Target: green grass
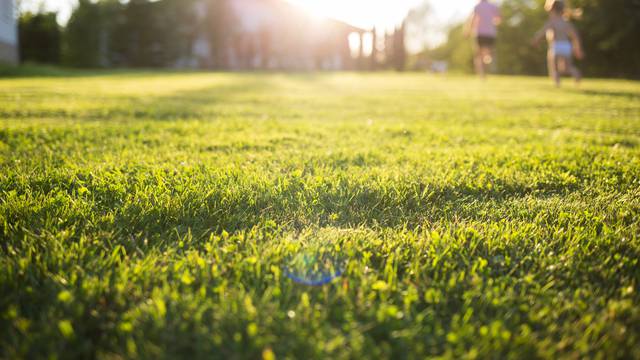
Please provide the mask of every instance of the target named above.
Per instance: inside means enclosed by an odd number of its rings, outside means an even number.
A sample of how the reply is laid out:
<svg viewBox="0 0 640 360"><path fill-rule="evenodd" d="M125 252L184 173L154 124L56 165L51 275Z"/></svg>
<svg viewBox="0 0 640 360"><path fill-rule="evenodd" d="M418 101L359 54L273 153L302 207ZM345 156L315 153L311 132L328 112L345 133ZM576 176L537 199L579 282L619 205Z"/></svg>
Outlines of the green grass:
<svg viewBox="0 0 640 360"><path fill-rule="evenodd" d="M640 82L592 80L577 88L554 89L547 79L497 77L484 83L469 77L437 77L418 74L359 74L283 75L279 74L127 73L0 79L0 358L270 358L421 358L429 355L450 358L640 358ZM291 263L316 256L332 258L344 274L329 284L315 287L296 283L287 276Z"/></svg>

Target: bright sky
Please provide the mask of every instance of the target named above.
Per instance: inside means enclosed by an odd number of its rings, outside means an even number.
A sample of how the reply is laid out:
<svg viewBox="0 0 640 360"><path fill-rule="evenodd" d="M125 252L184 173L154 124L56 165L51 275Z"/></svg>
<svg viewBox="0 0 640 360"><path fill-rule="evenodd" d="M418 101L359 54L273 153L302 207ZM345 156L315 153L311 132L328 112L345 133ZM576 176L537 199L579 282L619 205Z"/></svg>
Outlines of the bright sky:
<svg viewBox="0 0 640 360"><path fill-rule="evenodd" d="M368 28L375 26L382 28L390 28L400 23L411 9L423 4L426 0L287 0L292 3L297 4L313 13L338 19L359 27ZM477 0L430 0L429 3L433 9L435 18L442 23L460 19L468 15Z"/></svg>
<svg viewBox="0 0 640 360"><path fill-rule="evenodd" d="M432 12L425 18L424 30L410 33L407 39L407 47L410 52L420 51L426 45L436 45L446 40L446 30L451 23L462 20L467 17L478 0L286 0L305 9L311 13L344 21L352 25L366 29L370 29L375 26L378 30L387 30L392 29L403 21L410 10L428 3Z"/></svg>
<svg viewBox="0 0 640 360"><path fill-rule="evenodd" d="M316 15L330 17L341 20L356 26L369 29L375 26L379 29L388 29L400 23L407 14L409 10L425 2L425 0L286 0L292 3L296 4ZM442 32L446 25L454 21L459 21L468 15L477 0L428 0L434 13L430 16L431 30L435 34L433 38L437 40L438 36L437 32ZM45 9L59 11L59 23L65 23L76 0L22 0L24 8L34 10L41 6Z"/></svg>

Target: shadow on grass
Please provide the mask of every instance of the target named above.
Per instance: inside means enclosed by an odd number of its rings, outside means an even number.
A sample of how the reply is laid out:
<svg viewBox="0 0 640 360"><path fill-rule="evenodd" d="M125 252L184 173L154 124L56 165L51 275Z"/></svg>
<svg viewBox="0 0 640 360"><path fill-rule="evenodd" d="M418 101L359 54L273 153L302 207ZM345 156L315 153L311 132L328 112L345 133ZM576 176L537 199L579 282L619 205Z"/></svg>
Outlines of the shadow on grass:
<svg viewBox="0 0 640 360"><path fill-rule="evenodd" d="M112 240L125 246L131 243L131 239L147 240L150 246L171 246L177 234L191 233L198 238L204 238L213 233L241 231L273 221L285 229L298 230L310 226L351 228L364 226L372 228L416 228L433 223L465 221L499 221L513 201L527 197L541 199L577 191L578 185L567 186L545 183L527 185L495 181L492 188L474 188L467 185L436 186L428 184L400 183L391 188L360 181L345 180L332 183L333 178L314 185L288 178L269 181L239 180L230 175L225 178L217 179L215 184L202 184L208 191L178 189L185 179L174 179L162 184L154 183L152 179L136 184L136 179L129 179L127 187L113 187L104 182L97 185L87 185L87 196L78 195L80 185L65 178L50 177L45 181L33 181L24 188L7 189L22 193L38 194L31 202L41 202L40 206L28 205L18 208L5 208L5 219L14 224L10 238L19 239L24 235L73 229L75 238L100 233L112 234ZM531 220L536 214L520 214ZM140 188L148 189L149 193L139 193Z"/></svg>
<svg viewBox="0 0 640 360"><path fill-rule="evenodd" d="M39 78L80 78L84 77L119 76L130 76L143 77L147 76L191 74L204 73L204 71L196 70L183 70L161 69L146 68L134 69L102 69L80 68L69 68L57 66L53 66L33 64L25 64L18 66L14 66L0 65L0 79Z"/></svg>
<svg viewBox="0 0 640 360"><path fill-rule="evenodd" d="M626 100L640 100L640 92L626 91L608 90L581 89L583 90L573 90L578 93L583 94L594 96L604 96L609 97L622 98Z"/></svg>

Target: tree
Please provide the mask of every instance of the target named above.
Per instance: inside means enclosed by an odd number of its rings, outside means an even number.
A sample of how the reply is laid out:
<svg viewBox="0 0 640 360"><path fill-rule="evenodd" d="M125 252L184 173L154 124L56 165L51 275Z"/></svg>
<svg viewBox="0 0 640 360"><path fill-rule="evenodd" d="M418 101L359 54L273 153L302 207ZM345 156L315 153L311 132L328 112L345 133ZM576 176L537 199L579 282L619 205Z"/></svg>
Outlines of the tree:
<svg viewBox="0 0 640 360"><path fill-rule="evenodd" d="M370 58L370 63L369 68L373 71L377 70L378 66L379 55L378 42L378 38L377 29L374 27L371 32L372 36L371 43L372 41L372 48Z"/></svg>
<svg viewBox="0 0 640 360"><path fill-rule="evenodd" d="M230 7L233 0L208 0L208 11L206 19L206 27L205 31L209 34L210 45L214 53L214 62L213 66L216 68L226 68L228 60L226 56L225 49L227 49L232 38L233 26L235 20L232 11Z"/></svg>
<svg viewBox="0 0 640 360"><path fill-rule="evenodd" d="M196 30L193 11L193 0L164 0L158 1L132 0L124 4L117 0L104 0L96 2L81 0L72 15L65 33L65 60L68 65L83 67L168 67L175 66L182 57L189 54Z"/></svg>
<svg viewBox="0 0 640 360"><path fill-rule="evenodd" d="M586 73L593 76L604 76L627 77L640 79L640 24L640 0L573 0L574 7L581 8L582 16L576 23L583 40L586 57L584 67Z"/></svg>
<svg viewBox="0 0 640 360"><path fill-rule="evenodd" d="M496 58L498 71L503 74L511 74L542 75L546 73L546 49L542 47L536 48L531 45L531 40L536 32L542 27L546 20L547 16L542 7L542 3L529 0L506 0L502 3L501 10L503 20L498 29L498 39L496 49Z"/></svg>
<svg viewBox="0 0 640 360"><path fill-rule="evenodd" d="M61 32L57 20L57 13L53 12L44 12L36 14L28 12L21 15L19 19L18 29L19 35L19 49L21 62L33 62L51 64L58 64L60 60Z"/></svg>
<svg viewBox="0 0 640 360"><path fill-rule="evenodd" d="M105 43L104 22L101 15L100 3L94 3L89 0L79 0L78 6L74 10L65 30L63 51L64 63L71 66L82 67L98 67L104 65L104 49Z"/></svg>
<svg viewBox="0 0 640 360"><path fill-rule="evenodd" d="M405 70L407 58L405 43L405 24L404 23L400 26L395 28L393 32L389 33L385 33L384 44L384 53L385 65L390 68L394 69L397 71L401 71Z"/></svg>
<svg viewBox="0 0 640 360"><path fill-rule="evenodd" d="M458 24L450 28L447 35L447 41L434 49L427 50L427 57L434 60L443 61L447 61L450 69L469 73L473 71L473 62L472 45L469 39L464 36L463 24Z"/></svg>
<svg viewBox="0 0 640 360"><path fill-rule="evenodd" d="M397 71L401 71L405 70L407 58L405 39L405 34L406 24L404 21L400 26L396 28L393 37L393 66Z"/></svg>

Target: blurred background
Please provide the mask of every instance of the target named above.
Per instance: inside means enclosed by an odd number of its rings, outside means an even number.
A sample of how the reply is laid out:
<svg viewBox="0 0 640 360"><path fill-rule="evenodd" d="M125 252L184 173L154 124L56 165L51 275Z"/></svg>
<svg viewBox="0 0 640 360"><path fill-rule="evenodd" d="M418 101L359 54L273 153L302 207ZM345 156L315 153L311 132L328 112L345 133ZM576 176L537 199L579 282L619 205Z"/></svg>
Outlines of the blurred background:
<svg viewBox="0 0 640 360"><path fill-rule="evenodd" d="M472 42L463 35L463 26L477 1L471 0L157 0L0 0L0 61L7 63L45 64L84 68L154 68L207 69L229 71L386 71L472 72ZM569 4L573 10L573 21L581 32L587 57L581 66L588 76L640 78L640 0L573 0ZM497 51L497 71L502 74L541 75L546 73L545 48L533 48L529 41L545 21L544 0L503 0L495 2L501 7L503 19L499 29Z"/></svg>

